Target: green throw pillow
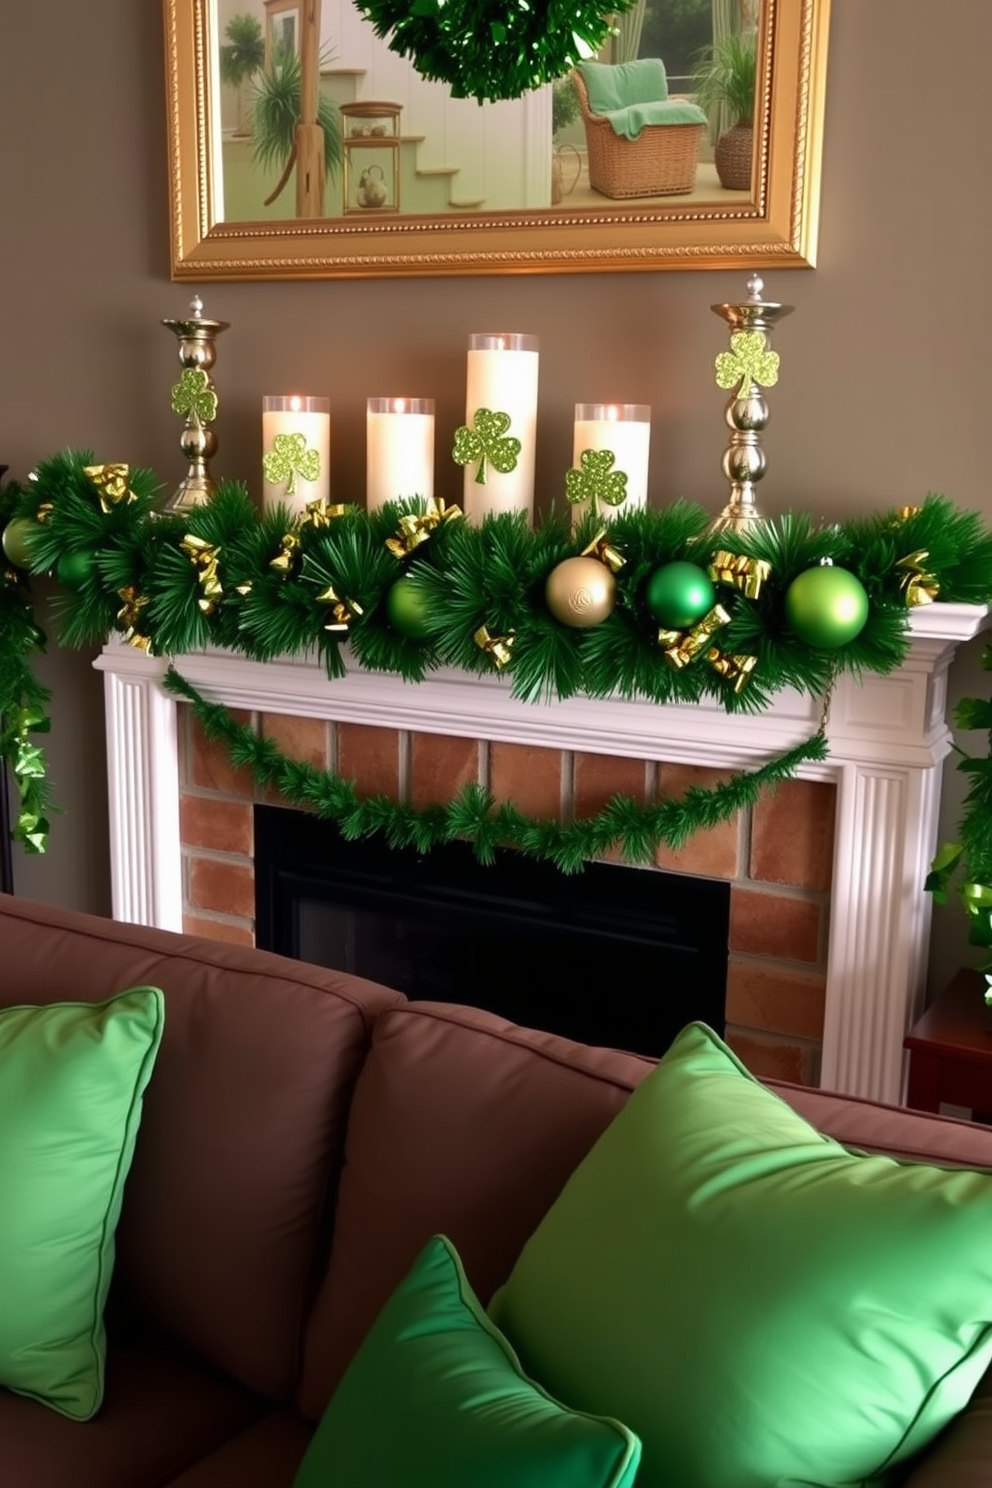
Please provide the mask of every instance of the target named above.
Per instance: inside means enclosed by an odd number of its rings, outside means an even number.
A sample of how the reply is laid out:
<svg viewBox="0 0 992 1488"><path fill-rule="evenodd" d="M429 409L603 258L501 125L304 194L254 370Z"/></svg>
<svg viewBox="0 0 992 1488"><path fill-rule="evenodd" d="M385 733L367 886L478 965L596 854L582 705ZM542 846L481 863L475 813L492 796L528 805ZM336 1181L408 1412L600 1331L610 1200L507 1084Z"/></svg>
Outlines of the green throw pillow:
<svg viewBox="0 0 992 1488"><path fill-rule="evenodd" d="M712 1030L697 1023L686 1028L583 1160L532 1237L489 1309L529 1370L574 1407L616 1415L643 1439L640 1488L759 1488L788 1484L834 1488L883 1481L887 1469L921 1449L966 1403L992 1356L992 1174L909 1163L850 1150L821 1133L751 1075Z"/></svg>
<svg viewBox="0 0 992 1488"><path fill-rule="evenodd" d="M440 1235L429 1242L376 1320L328 1405L294 1481L294 1488L523 1488L632 1488L640 1457L640 1443L618 1421L566 1409L521 1371L517 1357L475 1298L452 1243Z"/></svg>
<svg viewBox="0 0 992 1488"><path fill-rule="evenodd" d="M133 988L102 1004L59 1003L46 1006L17 1006L0 1011L0 1384L78 1420L88 1420L99 1407L103 1395L105 1352L103 1315L113 1267L115 1230L140 1120L142 1096L151 1075L163 1028L164 998L158 988Z"/></svg>

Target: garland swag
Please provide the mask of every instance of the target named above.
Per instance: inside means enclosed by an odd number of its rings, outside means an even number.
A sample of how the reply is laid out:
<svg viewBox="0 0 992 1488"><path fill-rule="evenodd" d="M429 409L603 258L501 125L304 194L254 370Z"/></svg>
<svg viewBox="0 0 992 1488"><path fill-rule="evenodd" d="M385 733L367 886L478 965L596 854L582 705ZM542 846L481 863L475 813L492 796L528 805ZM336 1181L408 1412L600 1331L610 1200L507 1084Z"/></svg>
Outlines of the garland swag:
<svg viewBox="0 0 992 1488"><path fill-rule="evenodd" d="M933 599L984 604L992 590L992 539L977 514L959 511L943 497L826 527L792 513L744 534L711 533L706 511L682 500L660 510L619 511L606 530L590 515L573 532L571 509L554 513L533 532L522 515L496 515L471 528L457 509L421 499L388 504L378 512L313 503L301 517L280 506L258 513L242 482L222 480L212 501L185 514L159 514L160 482L151 470L94 464L90 452L65 451L41 463L26 484L9 483L0 494L6 568L0 592L0 752L11 763L23 804L15 834L28 848L43 850L47 803L43 762L26 748L26 735L44 728L47 695L32 676L27 656L45 642L31 611L27 574L53 575L59 587L52 606L60 645L87 648L116 634L148 652L173 657L214 644L258 660L317 652L330 678L345 676L345 643L355 664L418 682L441 665L504 676L513 695L528 701L611 695L687 705L715 696L728 713L762 711L782 687L825 696L839 673L889 672L908 652L908 608ZM190 689L184 693L236 758L297 803L335 817L346 836L384 830L390 841L423 847L452 836L469 836L484 860L500 842L552 859L566 871L615 843L635 862L736 811L765 786L794 772L802 760L826 757L823 732L748 776L650 808L619 798L595 819L568 825L532 821L471 788L446 807L419 814L383 800L359 801L348 781L283 760L269 742L243 736ZM867 618L858 635L838 645L808 645L791 629L785 595L800 573L830 563L855 575L867 598ZM576 554L591 554L614 567L616 603L600 623L579 629L555 617L544 595L552 570ZM647 601L651 578L668 564L689 563L715 575L720 620L679 633L661 629ZM400 583L417 624L400 624L394 601Z"/></svg>

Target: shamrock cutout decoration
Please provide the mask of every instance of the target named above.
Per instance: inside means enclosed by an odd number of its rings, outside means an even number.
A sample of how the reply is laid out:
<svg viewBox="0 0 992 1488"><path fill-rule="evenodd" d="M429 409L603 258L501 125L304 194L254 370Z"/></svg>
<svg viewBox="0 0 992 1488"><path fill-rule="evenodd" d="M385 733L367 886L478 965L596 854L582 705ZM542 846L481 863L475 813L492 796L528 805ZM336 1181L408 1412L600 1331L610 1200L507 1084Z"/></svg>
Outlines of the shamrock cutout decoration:
<svg viewBox="0 0 992 1488"><path fill-rule="evenodd" d="M771 387L778 381L779 355L767 348L767 338L762 331L743 331L732 334L730 341L731 351L718 354L715 361L717 386L723 389L744 388L752 382L764 387Z"/></svg>
<svg viewBox="0 0 992 1488"><path fill-rule="evenodd" d="M477 483L485 484L487 480L487 461L500 473L510 473L515 469L522 446L519 439L505 434L511 423L510 415L479 408L474 415L474 429L463 425L455 431L452 459L463 466L474 460L480 461L475 478Z"/></svg>
<svg viewBox="0 0 992 1488"><path fill-rule="evenodd" d="M590 511L595 515L599 501L610 507L620 506L626 499L628 478L625 472L611 470L616 460L613 451L585 449L580 455L579 468L570 469L566 474L566 495L569 502L575 504L590 501Z"/></svg>
<svg viewBox="0 0 992 1488"><path fill-rule="evenodd" d="M175 414L191 418L197 426L210 422L216 417L218 400L216 392L211 388L207 373L202 369L187 368L182 373L179 380L171 389L171 407Z"/></svg>
<svg viewBox="0 0 992 1488"><path fill-rule="evenodd" d="M286 496L295 495L297 476L309 482L316 481L320 474L320 455L317 449L306 447L306 436L302 433L278 434L274 437L272 450L263 456L263 470L266 480L272 483L286 482Z"/></svg>

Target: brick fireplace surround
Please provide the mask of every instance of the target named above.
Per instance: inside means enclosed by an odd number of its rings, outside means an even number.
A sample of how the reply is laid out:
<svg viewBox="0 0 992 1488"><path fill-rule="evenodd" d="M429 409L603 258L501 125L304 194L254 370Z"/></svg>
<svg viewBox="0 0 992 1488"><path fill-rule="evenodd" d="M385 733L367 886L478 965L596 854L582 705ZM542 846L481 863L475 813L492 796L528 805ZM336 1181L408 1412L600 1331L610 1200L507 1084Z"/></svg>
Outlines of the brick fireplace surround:
<svg viewBox="0 0 992 1488"><path fill-rule="evenodd" d="M902 1035L922 1007L931 903L921 889L935 841L942 761L951 744L945 717L946 671L957 645L986 627L985 607L939 604L911 613L912 646L905 665L886 678L840 679L828 721L830 757L765 795L753 811L694 837L681 851L659 850L657 869L729 880L731 899L727 1039L754 1072L888 1100L901 1100L904 1079ZM203 692L275 739L287 753L352 777L363 794L383 792L420 806L443 801L473 779L534 815L591 815L618 791L645 800L680 795L689 783L710 783L809 737L819 718L819 701L785 691L764 715L728 717L717 705L657 707L648 703L581 699L537 705L513 701L505 681L443 672L414 687L392 676L356 672L333 684L313 663L291 661L260 664L214 650L175 659L177 668ZM257 798L249 772L232 768L222 747L208 744L191 712L159 686L167 663L115 642L95 662L105 672L114 917L250 944L254 939L253 803Z"/></svg>

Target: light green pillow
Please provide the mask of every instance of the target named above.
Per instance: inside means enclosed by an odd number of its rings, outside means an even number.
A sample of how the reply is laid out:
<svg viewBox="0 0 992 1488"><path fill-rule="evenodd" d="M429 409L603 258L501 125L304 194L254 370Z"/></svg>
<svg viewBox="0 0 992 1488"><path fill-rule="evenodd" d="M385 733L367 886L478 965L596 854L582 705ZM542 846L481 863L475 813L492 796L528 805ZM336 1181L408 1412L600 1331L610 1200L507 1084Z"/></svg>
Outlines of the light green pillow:
<svg viewBox="0 0 992 1488"><path fill-rule="evenodd" d="M381 1312L330 1401L294 1480L294 1488L523 1488L632 1488L640 1457L640 1443L617 1421L566 1409L521 1371L517 1357L476 1300L451 1241L439 1236L430 1241Z"/></svg>
<svg viewBox="0 0 992 1488"><path fill-rule="evenodd" d="M113 1269L115 1232L140 1120L142 1096L151 1075L163 1028L164 999L160 989L132 988L102 1004L59 1003L46 1006L19 1006L0 1011L0 1384L77 1420L90 1419L102 1401L105 1357L103 1314Z"/></svg>
<svg viewBox="0 0 992 1488"><path fill-rule="evenodd" d="M529 1370L574 1407L617 1415L643 1439L640 1488L753 1488L802 1483L805 1488L872 1483L928 1442L966 1403L992 1356L992 1174L907 1163L852 1151L820 1133L750 1074L711 1029L695 1023L684 1030L581 1163L532 1237L489 1310Z"/></svg>

